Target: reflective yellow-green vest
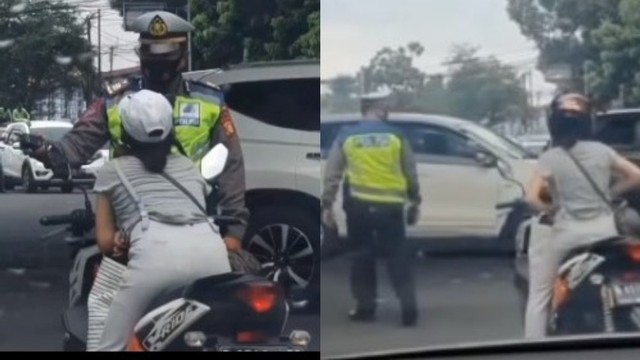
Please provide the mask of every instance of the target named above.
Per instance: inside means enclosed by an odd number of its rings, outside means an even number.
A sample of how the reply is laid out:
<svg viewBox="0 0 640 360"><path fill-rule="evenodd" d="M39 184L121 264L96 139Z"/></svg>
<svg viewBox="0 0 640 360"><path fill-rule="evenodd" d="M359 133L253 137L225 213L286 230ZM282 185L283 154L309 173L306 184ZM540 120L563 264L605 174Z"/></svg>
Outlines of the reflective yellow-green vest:
<svg viewBox="0 0 640 360"><path fill-rule="evenodd" d="M219 98L205 94L201 94L192 92L187 96L177 96L173 107L174 123L177 140L184 150L187 156L193 160L200 167L200 161L212 146L211 141L212 130L214 129L220 116L221 110L221 102ZM110 158L114 157L114 152L117 153L118 148L123 146L122 139L122 121L118 108L118 99L111 99L107 104L107 112L111 142ZM179 153L179 149L174 146L173 153Z"/></svg>
<svg viewBox="0 0 640 360"><path fill-rule="evenodd" d="M404 174L402 166L403 160L402 149L403 143L400 137L391 132L384 132L374 131L348 134L344 139L342 147L346 159L347 167L346 175L349 186L350 194L353 198L365 201L383 203L404 203L407 198L408 183Z"/></svg>

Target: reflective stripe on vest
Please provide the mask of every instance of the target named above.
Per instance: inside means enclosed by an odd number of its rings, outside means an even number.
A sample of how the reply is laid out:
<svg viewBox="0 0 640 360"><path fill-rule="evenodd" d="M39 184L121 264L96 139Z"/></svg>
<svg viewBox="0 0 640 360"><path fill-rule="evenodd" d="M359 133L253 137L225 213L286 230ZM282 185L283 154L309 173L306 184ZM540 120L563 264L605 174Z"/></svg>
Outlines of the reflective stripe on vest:
<svg viewBox="0 0 640 360"><path fill-rule="evenodd" d="M173 113L176 137L188 156L199 166L201 158L207 153L211 146L210 139L211 139L212 129L216 126L221 110L218 104L198 98L179 96L175 100ZM117 148L122 145L122 123L116 101L110 101L107 112L111 142L110 157L112 158ZM180 154L179 150L174 146L172 152L176 154Z"/></svg>
<svg viewBox="0 0 640 360"><path fill-rule="evenodd" d="M347 175L351 197L367 201L386 203L405 203L407 196L407 182L402 169L402 142L400 138L390 133L373 133L353 135L349 136L344 143L343 148L347 162Z"/></svg>

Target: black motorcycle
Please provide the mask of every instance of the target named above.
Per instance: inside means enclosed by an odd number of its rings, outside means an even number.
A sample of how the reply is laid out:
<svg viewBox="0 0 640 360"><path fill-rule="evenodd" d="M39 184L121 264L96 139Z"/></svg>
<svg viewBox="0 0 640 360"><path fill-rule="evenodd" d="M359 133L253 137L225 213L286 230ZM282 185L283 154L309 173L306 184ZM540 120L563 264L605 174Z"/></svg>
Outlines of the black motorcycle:
<svg viewBox="0 0 640 360"><path fill-rule="evenodd" d="M620 332L640 332L640 239L622 236L604 239L591 245L575 249L564 258L555 282L550 319L548 325L548 334L552 336L575 334L584 334ZM529 275L528 250L531 242L536 240L535 236L548 236L549 232L541 230L549 228L551 219L547 216L543 215L532 219L532 224L527 225L528 230L520 232L515 263L515 284L519 293L523 320L528 296ZM521 200L498 205L499 208L526 206Z"/></svg>
<svg viewBox="0 0 640 360"><path fill-rule="evenodd" d="M304 351L311 339L306 331L294 331L288 336L283 336L289 313L289 307L280 284L259 277L237 273L229 273L199 279L156 299L136 325L134 337L130 341L127 351ZM39 221L44 226L65 225L69 227L44 235L44 239L52 237L64 231L71 233L64 241L69 245L74 263L70 272L69 304L63 315L63 323L65 331L64 351L85 351L88 328L87 300L102 257L94 237L86 235L94 229L95 218L87 192L83 189L86 208L74 210L70 214L44 217ZM232 224L233 219L221 218L215 219L219 223Z"/></svg>

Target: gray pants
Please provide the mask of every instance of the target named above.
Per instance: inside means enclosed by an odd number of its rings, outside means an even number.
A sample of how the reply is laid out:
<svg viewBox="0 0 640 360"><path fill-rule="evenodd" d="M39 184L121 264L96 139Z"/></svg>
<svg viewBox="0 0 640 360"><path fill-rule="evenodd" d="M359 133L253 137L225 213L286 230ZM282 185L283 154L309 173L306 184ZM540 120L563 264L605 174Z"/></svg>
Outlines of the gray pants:
<svg viewBox="0 0 640 360"><path fill-rule="evenodd" d="M578 247L588 245L602 239L617 235L613 216L603 216L596 219L584 221L564 221L560 223L556 223L548 236L532 238L529 247L529 295L526 312L525 323L525 338L535 339L545 337L551 302L553 294L553 289L559 268L565 256L572 250Z"/></svg>
<svg viewBox="0 0 640 360"><path fill-rule="evenodd" d="M125 350L136 325L155 297L159 296L167 289L188 284L191 281L208 276L230 272L227 249L219 234L214 232L208 223L181 226L169 225L151 221L148 230L143 233L138 225L132 233L127 268L124 273L119 291L116 293L105 323L103 333L97 351L121 351Z"/></svg>

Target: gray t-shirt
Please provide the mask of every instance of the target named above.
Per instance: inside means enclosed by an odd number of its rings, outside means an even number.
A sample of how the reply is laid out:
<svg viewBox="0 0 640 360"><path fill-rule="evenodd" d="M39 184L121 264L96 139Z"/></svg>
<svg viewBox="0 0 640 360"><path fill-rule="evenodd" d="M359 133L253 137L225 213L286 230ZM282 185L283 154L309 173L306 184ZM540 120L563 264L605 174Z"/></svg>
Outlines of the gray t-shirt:
<svg viewBox="0 0 640 360"><path fill-rule="evenodd" d="M552 197L559 207L559 211L556 216L556 221L577 219L582 220L594 219L605 214L610 214L609 208L569 156L564 149L555 147L548 150L540 156L538 166L544 171L551 174L550 184ZM581 141L569 150L585 169L604 194L610 198L610 192L612 177L612 170L615 153L613 149L601 143L590 141Z"/></svg>
<svg viewBox="0 0 640 360"><path fill-rule="evenodd" d="M134 156L124 156L107 163L97 171L94 188L96 192L105 194L110 198L115 214L115 218L119 228L128 230L141 219L140 211L130 194L119 179L115 169L113 161L119 161L121 170L131 184L145 206L151 220L172 224L186 224L206 221L205 217L195 204L181 191L159 174L155 174L146 170L142 162ZM199 201L201 205L205 207L205 198L212 190L191 160L183 156L170 154L164 171L175 179L190 192Z"/></svg>

